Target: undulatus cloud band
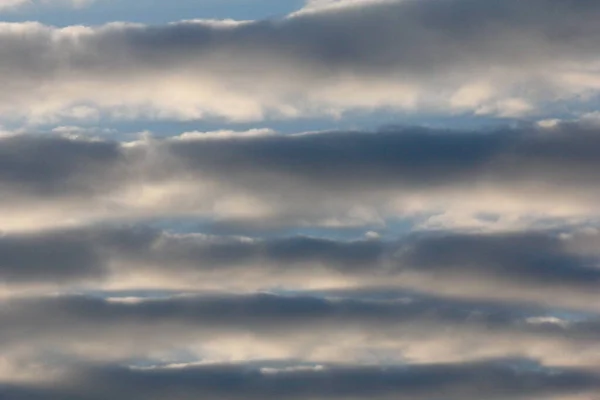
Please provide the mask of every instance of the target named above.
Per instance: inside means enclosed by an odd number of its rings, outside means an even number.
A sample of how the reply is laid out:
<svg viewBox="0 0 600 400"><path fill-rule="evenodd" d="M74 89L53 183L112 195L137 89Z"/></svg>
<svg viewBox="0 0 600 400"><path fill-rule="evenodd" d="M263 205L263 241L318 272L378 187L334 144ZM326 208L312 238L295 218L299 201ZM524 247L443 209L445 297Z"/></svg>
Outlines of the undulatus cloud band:
<svg viewBox="0 0 600 400"><path fill-rule="evenodd" d="M600 392L600 110L600 2L590 0L315 0L285 4L271 0L177 0L170 3L46 0L0 2L0 70L0 400L382 399L459 400L595 400Z"/></svg>

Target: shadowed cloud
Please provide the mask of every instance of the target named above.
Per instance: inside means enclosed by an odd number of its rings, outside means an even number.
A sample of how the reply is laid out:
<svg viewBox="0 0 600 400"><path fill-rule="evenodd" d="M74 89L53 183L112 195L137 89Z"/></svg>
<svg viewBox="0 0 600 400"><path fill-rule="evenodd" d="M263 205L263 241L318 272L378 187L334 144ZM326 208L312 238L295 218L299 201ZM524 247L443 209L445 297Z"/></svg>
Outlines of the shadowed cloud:
<svg viewBox="0 0 600 400"><path fill-rule="evenodd" d="M598 376L584 370L547 370L540 366L535 368L520 368L519 364L528 365L528 360L491 360L474 363L409 366L383 368L347 366L326 366L313 369L270 370L242 365L212 365L183 368L144 370L133 370L116 367L83 367L73 371L62 380L46 387L20 388L16 387L3 389L15 399L76 399L89 400L104 399L108 396L116 400L159 399L165 396L178 400L202 398L213 399L314 399L332 398L357 399L368 397L375 399L438 399L442 392L445 399L476 400L483 396L500 399L512 399L559 398L563 396L591 393L598 388Z"/></svg>
<svg viewBox="0 0 600 400"><path fill-rule="evenodd" d="M128 220L180 216L201 216L223 221L241 221L246 224L347 226L383 223L388 216L446 213L445 224L450 225L467 216L484 223L478 216L485 213L518 219L533 215L551 218L577 218L598 216L598 177L593 171L600 167L596 154L600 149L598 126L582 123L564 123L552 128L526 127L488 131L448 131L420 128L392 128L375 132L328 132L292 135L281 135L272 133L227 135L190 133L175 138L124 143L61 137L18 136L0 139L0 153L5 155L0 164L0 207L7 215L0 225L5 229L29 229L34 219L36 228L111 219Z"/></svg>
<svg viewBox="0 0 600 400"><path fill-rule="evenodd" d="M530 0L526 3L516 0L444 0L364 2L358 6L298 14L278 19L240 22L190 21L158 26L117 23L95 28L81 27L55 28L32 23L0 26L0 66L4 90L0 98L0 113L9 116L22 116L35 122L79 116L82 104L93 110L104 110L119 118L156 117L171 119L196 119L215 116L238 120L255 120L274 116L287 118L308 115L336 114L353 109L423 109L443 111L473 111L484 114L519 115L550 99L577 99L578 95L596 91L597 70L582 67L597 60L600 8L595 1Z"/></svg>

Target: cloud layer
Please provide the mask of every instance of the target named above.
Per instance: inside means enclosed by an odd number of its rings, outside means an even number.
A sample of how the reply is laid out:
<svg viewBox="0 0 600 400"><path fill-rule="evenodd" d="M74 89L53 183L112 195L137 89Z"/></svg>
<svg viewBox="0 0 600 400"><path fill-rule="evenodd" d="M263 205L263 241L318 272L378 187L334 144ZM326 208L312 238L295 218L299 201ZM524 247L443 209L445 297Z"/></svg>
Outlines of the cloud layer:
<svg viewBox="0 0 600 400"><path fill-rule="evenodd" d="M600 360L600 317L596 314L572 314L570 318L553 316L556 309L478 300L469 301L399 292L388 300L362 299L333 292L324 297L307 295L286 296L270 294L224 295L214 294L176 296L156 299L119 297L105 299L79 296L69 296L11 299L0 310L0 347L5 357L36 357L51 349L61 349L61 354L102 362L129 362L150 357L156 364L185 353L191 360L202 359L206 363L225 360L234 361L273 359L292 359L304 362L320 362L324 359L337 362L386 363L468 362L489 357L515 356L538 359L549 365L595 366Z"/></svg>
<svg viewBox="0 0 600 400"><path fill-rule="evenodd" d="M59 5L70 5L74 7L82 7L92 2L94 0L0 0L0 11L13 11L16 9L27 6L52 5L58 4Z"/></svg>
<svg viewBox="0 0 600 400"><path fill-rule="evenodd" d="M0 223L0 230L22 230L34 227L71 225L102 220L133 220L185 216L211 218L223 222L268 227L292 225L351 226L380 226L387 218L401 216L422 218L425 226L437 228L461 227L479 228L495 225L503 229L527 227L529 217L578 221L598 217L597 153L600 148L597 125L585 123L564 123L551 128L535 127L509 128L492 131L448 131L419 128L391 128L376 132L332 132L286 135L263 131L244 133L189 133L174 138L123 143L61 136L16 135L0 138L0 186L5 194L0 201L0 209L7 215Z"/></svg>
<svg viewBox="0 0 600 400"><path fill-rule="evenodd" d="M47 400L62 399L103 399L107 396L116 399L161 399L167 396L175 400L194 399L200 396L209 399L266 399L343 398L358 399L366 397L377 399L433 399L443 392L446 399L474 400L491 394L499 398L505 399L562 398L571 395L592 394L598 387L598 377L589 371L581 370L564 370L550 371L543 369L523 370L518 367L518 360L502 360L493 360L469 364L448 364L390 368L342 366L284 370L266 369L258 370L250 366L238 365L203 366L178 369L131 370L115 367L81 367L66 374L65 378L47 387L10 387L3 389L4 394L15 399Z"/></svg>
<svg viewBox="0 0 600 400"><path fill-rule="evenodd" d="M263 20L188 20L159 25L112 21L100 26L49 26L38 22L0 23L0 400L360 399L453 400L591 400L600 390L600 229L600 157L600 126L597 109L600 82L600 2L589 0L309 0L298 12ZM153 7L137 3L131 10L139 21L165 20L198 6L188 1ZM34 9L80 1L0 1L0 14L15 19L36 14ZM65 7L48 19L63 25L76 18L100 21L114 17L116 3L81 14ZM410 115L425 126L364 127L365 121ZM483 122L502 118L507 125L483 129ZM269 12L257 4L246 16Z"/></svg>
<svg viewBox="0 0 600 400"><path fill-rule="evenodd" d="M282 19L244 22L190 21L161 26L151 26L117 23L95 28L73 26L59 29L34 23L0 25L0 39L4 44L0 53L3 93L0 97L0 113L5 116L20 116L32 122L45 122L63 118L90 118L99 109L122 118L149 117L184 119L219 117L235 120L257 120L272 116L282 118L322 114L336 115L352 109L392 109L467 112L511 116L524 114L548 103L594 96L598 89L598 49L600 9L595 1L536 0L525 3L518 0L404 1L363 2L354 7L338 7L293 15Z"/></svg>
<svg viewBox="0 0 600 400"><path fill-rule="evenodd" d="M374 239L347 241L296 236L269 239L195 234L176 234L143 227L115 228L93 228L47 231L35 234L10 234L0 238L0 277L13 288L30 289L45 287L90 289L101 288L135 289L154 288L255 290L276 287L302 289L393 285L454 296L475 298L484 297L507 300L518 300L562 307L598 310L597 293L600 288L598 233L587 233L565 236L544 232L525 232L488 234L434 233L389 240Z"/></svg>

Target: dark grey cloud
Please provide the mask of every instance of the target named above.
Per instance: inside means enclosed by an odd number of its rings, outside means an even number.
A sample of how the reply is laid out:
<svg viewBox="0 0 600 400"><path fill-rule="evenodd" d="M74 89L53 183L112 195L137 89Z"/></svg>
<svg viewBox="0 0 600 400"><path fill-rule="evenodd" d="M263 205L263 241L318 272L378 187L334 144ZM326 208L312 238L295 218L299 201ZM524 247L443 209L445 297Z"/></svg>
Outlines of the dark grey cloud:
<svg viewBox="0 0 600 400"><path fill-rule="evenodd" d="M306 361L319 360L321 354L327 354L330 360L369 362L384 350L391 358L418 362L472 360L482 357L510 355L539 358L550 364L597 365L600 357L595 345L600 338L600 319L597 314L581 314L522 304L423 296L406 296L392 300L381 301L303 295L287 296L268 294L226 295L207 294L159 299L137 298L105 299L80 296L47 297L8 300L0 311L0 346L6 356L16 349L24 349L43 358L50 348L52 354L76 355L98 360L127 360L145 358L149 355L192 354L200 358L232 359L297 358Z"/></svg>
<svg viewBox="0 0 600 400"><path fill-rule="evenodd" d="M449 233L431 237L422 237L403 248L398 256L399 265L408 265L415 269L440 274L445 273L471 275L490 274L496 279L505 279L524 282L533 285L557 285L566 286L575 285L584 288L588 285L590 289L596 289L600 281L600 271L595 258L569 252L565 242L557 237L544 234L529 233L476 235Z"/></svg>
<svg viewBox="0 0 600 400"><path fill-rule="evenodd" d="M598 266L598 254L585 253L574 249L580 239L567 240L549 232L525 232L490 234L432 233L391 241L375 240L341 241L303 237L251 240L227 237L206 237L162 235L148 231L141 237L138 232L125 230L117 235L117 243L125 244L135 242L135 246L117 248L112 257L123 260L126 268L152 270L162 275L169 269L185 275L199 273L196 278L221 272L231 282L237 278L228 273L239 271L241 279L264 276L265 282L289 282L301 286L317 278L323 272L342 281L346 279L358 285L391 282L398 284L416 284L423 290L439 290L438 285L428 286L418 281L430 283L441 278L457 286L457 294L478 292L465 286L480 285L484 288L480 295L489 295L484 291L492 287L498 296L511 298L503 290L515 291L511 296L545 302L568 304L568 300L553 299L557 293L570 294L574 304L595 294L600 286L600 270Z"/></svg>
<svg viewBox="0 0 600 400"><path fill-rule="evenodd" d="M472 189L484 184L501 185L525 190L528 184L553 187L567 185L575 189L591 186L592 191L598 182L593 172L598 162L596 152L600 144L597 126L564 124L552 129L528 127L483 132L440 130L421 128L391 128L376 132L346 132L293 135L273 135L225 140L187 140L166 142L168 151L190 168L242 185L270 184L274 191L279 185L291 189L298 187L307 191L309 185L333 193L358 191L438 189L451 186Z"/></svg>
<svg viewBox="0 0 600 400"><path fill-rule="evenodd" d="M395 301L376 301L345 299L332 299L297 295L292 297L269 294L250 294L246 295L212 295L175 297L162 299L112 300L79 296L22 299L10 300L0 314L3 326L0 330L0 337L22 340L28 335L41 336L54 332L59 338L70 331L77 333L86 328L88 332L129 328L147 330L151 336L152 326L194 326L200 331L232 332L291 332L305 329L309 331L317 327L342 330L346 327L373 329L395 326L402 327L408 331L412 329L411 322L424 324L414 329L423 330L428 324L471 325L486 330L520 328L521 323L528 317L543 315L548 310L521 309L514 306L473 301L462 301L440 298L413 298ZM95 340L102 340L100 333Z"/></svg>
<svg viewBox="0 0 600 400"><path fill-rule="evenodd" d="M597 60L600 9L594 1L535 0L530 2L491 0L484 3L472 0L430 1L365 2L361 7L346 7L330 12L305 13L279 19L230 24L184 22L160 26L151 26L115 24L93 29L73 28L62 30L36 25L4 26L0 33L2 44L0 69L6 89L0 99L0 109L5 113L29 113L28 117L34 119L75 115L71 107L84 104L111 110L118 116L147 115L193 119L213 115L239 119L258 119L269 113L285 116L360 108L386 107L415 109L419 107L465 109L504 114L517 113L528 109L528 104L551 98L571 98L594 89L595 72L584 69L586 64Z"/></svg>
<svg viewBox="0 0 600 400"><path fill-rule="evenodd" d="M488 162L512 144L511 132L504 132L491 135L468 133L437 132L424 129L407 129L400 128L376 133L354 132L327 133L296 136L266 136L257 138L237 139L225 143L221 141L175 141L168 144L168 150L189 167L220 176L225 175L240 184L253 185L259 183L286 184L277 179L279 175L286 177L292 187L298 184L322 188L329 191L378 190L402 187L415 188L462 183L477 178Z"/></svg>
<svg viewBox="0 0 600 400"><path fill-rule="evenodd" d="M373 132L353 131L282 135L270 131L187 133L175 137L124 142L70 136L5 135L0 136L0 296L0 400L262 399L372 399L449 400L571 398L599 393L600 337L598 232L536 230L522 221L527 218L588 219L598 217L600 128L591 115L578 122L550 122L480 131L392 127ZM220 116L233 121L343 114L356 109L453 111L512 116L530 112L541 103L588 101L598 90L600 3L589 0L408 0L382 1L313 12L306 10L283 18L244 22L189 21L157 26L116 23L98 27L55 28L35 23L0 24L0 120L44 124L109 117L122 118L201 119ZM312 226L385 226L390 217L419 215L419 228L443 227L395 238L370 232L361 241L303 236L255 238L174 232L144 227L146 223L194 216L222 226L294 226L299 233ZM173 295L161 298L110 297L110 291L167 290ZM464 221L498 219L479 230L452 231ZM387 295L384 286L400 295Z"/></svg>
<svg viewBox="0 0 600 400"><path fill-rule="evenodd" d="M392 128L374 132L341 132L292 135L270 135L221 137L196 135L126 144L59 137L18 136L0 139L0 153L6 155L0 165L0 207L8 214L0 227L7 229L27 229L35 218L37 227L111 219L128 220L193 215L214 218L223 222L251 223L275 226L285 224L366 224L380 222L390 216L447 212L450 216L450 225L466 215L477 219L480 214L566 218L597 217L598 179L594 171L600 166L596 154L600 148L598 126L581 123L564 123L552 128L525 127L484 132L470 131L448 131L420 128Z"/></svg>
<svg viewBox="0 0 600 400"><path fill-rule="evenodd" d="M394 240L371 239L348 241L300 236L263 239L195 234L176 234L141 226L121 227L96 227L25 234L8 234L0 237L0 274L8 283L24 285L53 284L67 290L74 282L90 289L119 285L135 289L170 287L250 289L280 287L311 287L393 285L452 295L516 299L573 307L596 308L595 302L591 302L600 286L599 253L591 250L598 235L593 234L564 237L552 232L475 233L437 232L417 234ZM135 280L144 278L143 284Z"/></svg>
<svg viewBox="0 0 600 400"><path fill-rule="evenodd" d="M528 360L492 360L475 363L408 366L382 368L345 365L327 367L323 369L270 372L246 365L213 365L174 369L134 370L116 367L81 367L66 378L47 387L22 388L14 387L5 390L16 399L75 399L90 400L110 398L117 399L161 399L166 397L177 400L202 398L211 399L311 399L344 398L357 399L367 397L377 399L439 399L441 393L445 399L475 400L484 396L499 399L565 398L565 396L592 393L598 388L598 376L586 370L566 369L549 370L542 367L529 369L518 366L531 364Z"/></svg>
<svg viewBox="0 0 600 400"><path fill-rule="evenodd" d="M377 264L384 255L385 244L375 241L356 241L346 242L320 238L302 237L278 238L266 240L249 240L241 238L215 237L198 238L193 236L161 235L155 231L155 236L141 238L130 231L122 231L121 234L127 236L129 240L147 239L137 243L141 247L127 248L121 247L122 253L117 250L116 257L122 257L126 260L130 260L135 264L149 264L160 268L167 265L176 270L194 269L218 271L219 269L236 268L243 269L250 266L260 267L261 264L268 268L274 266L283 273L305 265L313 264L340 272L354 273Z"/></svg>
<svg viewBox="0 0 600 400"><path fill-rule="evenodd" d="M417 287L457 295L470 293L488 297L507 298L511 297L564 305L594 306L593 295L597 293L600 277L596 256L591 253L584 253L574 249L577 241L551 234L535 232L476 234L445 233L417 235L400 245L392 257L395 266L401 271L410 275Z"/></svg>
<svg viewBox="0 0 600 400"><path fill-rule="evenodd" d="M233 185L250 186L271 181L274 192L288 180L287 188L306 191L308 185L331 192L406 189L414 190L459 185L472 187L478 184L527 184L535 181L543 185L590 184L598 183L593 170L597 165L598 127L565 123L554 129L528 127L499 129L487 132L442 130L406 127L388 128L375 132L329 132L294 135L265 135L216 138L199 134L190 138L158 140L139 144L130 148L116 142L99 140L73 139L57 136L38 136L20 135L1 139L0 182L12 189L26 188L39 195L110 189L111 182L127 184L127 179L165 180L173 180L206 175ZM131 176L134 170L140 174Z"/></svg>
<svg viewBox="0 0 600 400"><path fill-rule="evenodd" d="M165 277L172 275L193 276L200 280L210 279L211 274L218 274L212 278L216 282L229 276L236 281L235 272L258 276L268 271L283 276L289 273L310 278L310 273L319 270L340 274L359 274L370 266L376 266L384 254L385 244L377 241L340 241L299 236L295 237L258 240L236 237L187 234L178 235L150 228L133 226L119 228L95 227L67 230L56 230L19 234L6 234L0 237L0 276L8 282L19 284L57 284L65 288L77 282L94 285L130 274L138 275L153 272Z"/></svg>
<svg viewBox="0 0 600 400"><path fill-rule="evenodd" d="M0 138L0 207L5 213L0 226L10 229L0 240L0 275L7 281L23 283L51 283L111 281L124 276L149 276L156 283L167 277L170 282L245 283L252 287L318 284L330 279L352 285L379 284L383 281L453 294L493 295L580 306L592 297L600 284L596 254L574 248L582 239L566 240L549 233L529 232L502 234L428 234L396 241L365 240L341 241L303 237L251 240L246 238L170 234L146 228L89 228L37 231L46 225L82 224L91 220L139 219L178 215L201 215L224 221L241 217L250 223L290 223L302 225L351 216L358 209L366 209L368 224L370 212L383 219L404 209L390 209L385 201L417 198L423 210L432 212L437 207L453 209L462 200L471 216L481 211L475 202L498 215L547 214L559 208L559 215L593 217L597 213L599 128L581 123L564 123L552 128L529 127L482 132L443 131L420 128L393 128L372 133L347 132L288 135L184 137L124 144L109 141L30 136ZM30 229L29 233L10 233L12 229ZM480 194L487 189L493 193L492 197ZM435 280L443 276L447 284Z"/></svg>
<svg viewBox="0 0 600 400"><path fill-rule="evenodd" d="M6 284L17 283L53 283L63 285L68 285L77 281L94 280L102 278L105 274L106 261L100 252L98 247L85 232L73 232L66 231L49 234L9 235L0 236L0 279Z"/></svg>
<svg viewBox="0 0 600 400"><path fill-rule="evenodd" d="M52 197L68 194L94 194L106 189L112 179L116 178L116 174L110 174L111 170L117 169L124 160L124 156L119 144L115 142L106 142L81 139L69 139L57 136L36 136L20 135L0 138L0 188L4 197L22 191L31 196Z"/></svg>
<svg viewBox="0 0 600 400"><path fill-rule="evenodd" d="M424 324L417 331L430 324L437 324L458 327L462 325L491 331L513 330L540 334L561 335L575 339L596 340L600 332L600 325L592 315L571 320L567 318L564 325L549 323L529 326L523 322L533 318L549 318L557 310L516 303L515 304L478 300L463 300L441 297L408 295L399 299L384 301L328 297L314 297L306 295L285 296L265 293L241 295L212 295L173 297L161 299L108 299L80 296L66 296L9 300L1 315L4 324L0 336L8 335L21 340L26 333L45 335L44 329L38 329L45 325L47 333L54 330L70 330L77 326L87 326L90 331L101 329L104 324L109 328L130 326L138 324L145 328L154 324L161 325L196 326L202 330L234 330L256 332L282 332L308 328L306 324L344 330L343 326L361 327L368 330L396 326L410 331L415 323Z"/></svg>

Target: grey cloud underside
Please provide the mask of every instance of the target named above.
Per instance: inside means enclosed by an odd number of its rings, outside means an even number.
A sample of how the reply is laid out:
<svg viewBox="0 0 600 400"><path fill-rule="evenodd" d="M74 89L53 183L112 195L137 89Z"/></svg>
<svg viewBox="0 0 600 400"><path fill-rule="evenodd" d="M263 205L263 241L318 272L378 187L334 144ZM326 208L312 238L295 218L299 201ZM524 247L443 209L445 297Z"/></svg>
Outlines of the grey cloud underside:
<svg viewBox="0 0 600 400"><path fill-rule="evenodd" d="M378 0L256 21L185 21L157 26L124 23L56 28L36 23L0 24L0 378L0 400L325 400L588 400L600 393L600 231L591 229L600 216L600 125L592 104L600 89L600 2L593 0ZM249 121L328 116L345 117L347 111L419 111L516 117L532 113L542 119L562 107L579 122L548 121L482 130L389 127L374 131L313 132L284 135L269 130L194 132L158 139L145 134L130 142L82 136L94 129L61 127L46 135L7 133L1 127L118 123L119 119ZM332 233L351 228L364 234L363 239L341 240Z"/></svg>
<svg viewBox="0 0 600 400"><path fill-rule="evenodd" d="M51 137L37 136L19 136L1 139L0 152L0 180L2 186L7 188L2 191L4 196L10 196L9 190L19 191L20 188L32 196L58 196L65 193L96 193L105 187L110 179L109 170L119 167L120 162L125 161L123 152L118 143L110 142L93 142L78 140L59 139Z"/></svg>
<svg viewBox="0 0 600 400"><path fill-rule="evenodd" d="M302 288L328 278L340 285L362 286L381 285L399 285L455 295L492 296L596 309L598 305L594 299L600 286L600 270L598 266L597 235L593 234L562 239L554 234L542 232L491 234L432 233L411 236L393 241L375 240L341 241L298 236L272 239L252 239L224 236L178 235L142 227L127 227L48 231L40 233L7 235L0 237L0 277L14 284L54 284L67 289L73 284L79 284L92 289L111 282L119 282L124 278L153 276L158 281L177 285L205 287L229 285L233 287L264 288L281 285Z"/></svg>
<svg viewBox="0 0 600 400"><path fill-rule="evenodd" d="M128 28L112 31L91 38L92 49L105 50L104 54L112 54L117 50L122 54L129 54L129 58L107 59L111 66L145 65L167 67L177 59L189 61L217 58L221 51L230 55L237 53L242 56L232 56L232 60L248 61L246 65L229 64L231 71L252 72L253 62L260 63L260 58L266 56L268 62L278 58L290 57L289 64L299 63L329 72L381 73L396 69L413 75L428 74L439 69L447 71L457 66L464 67L496 61L499 55L505 63L514 63L510 56L518 55L522 61L552 61L549 50L557 51L561 54L594 57L588 51L597 47L595 41L600 31L592 19L600 13L600 7L592 1L563 2L556 0L536 0L524 5L520 2L494 0L484 3L471 0L453 0L441 3L427 1L391 2L344 9L338 12L318 13L280 20L247 23L227 29L205 25L184 24L159 27ZM525 43L517 44L509 40L522 35L528 40L538 40L545 45L537 54L531 54ZM82 57L74 62L74 66L85 65L85 53L79 53ZM541 34L541 38L529 37L533 32Z"/></svg>
<svg viewBox="0 0 600 400"><path fill-rule="evenodd" d="M273 136L225 141L211 140L174 141L167 144L168 152L183 162L189 172L199 172L237 185L250 187L259 184L262 190L269 184L272 191L276 191L281 187L310 191L311 187L327 193L405 189L414 191L452 187L473 189L486 184L516 188L535 182L542 186L570 185L575 189L585 190L589 184L593 192L597 180L592 172L598 162L596 156L600 143L598 129L566 125L553 132L546 132L542 129L509 129L492 132L457 132L410 128L394 128L375 133L357 132L324 133L293 136Z"/></svg>
<svg viewBox="0 0 600 400"><path fill-rule="evenodd" d="M554 237L541 234L515 233L517 234L477 235L448 234L437 237L423 237L406 246L398 258L400 264L410 265L414 268L443 274L444 272L480 275L489 274L500 280L505 279L524 282L528 284L553 285L565 287L572 285L578 286L583 289L589 284L589 289L597 287L600 282L600 271L597 267L597 262L592 256L570 252L564 242Z"/></svg>
<svg viewBox="0 0 600 400"><path fill-rule="evenodd" d="M0 204L9 219L37 221L39 209L50 215L50 224L60 225L72 217L90 220L127 218L132 220L173 215L200 215L228 220L237 206L219 213L217 208L243 194L268 210L248 217L253 223L289 218L299 222L347 211L357 204L377 208L391 196L419 195L424 202L444 200L444 193L474 199L481 188L507 192L531 208L536 195L558 208L570 202L588 204L587 216L593 215L598 197L598 155L600 148L598 128L581 124L562 124L552 129L524 128L484 132L456 132L411 128L395 128L374 133L348 132L242 137L193 137L143 141L133 145L114 142L25 135L0 139ZM147 228L85 228L8 234L0 237L0 276L12 283L82 283L96 285L131 274L138 277L150 273L157 277L191 282L246 283L251 286L286 284L303 286L310 274L324 274L354 285L383 283L416 285L423 290L499 295L545 302L596 307L593 297L600 283L597 251L578 250L569 242L548 233L496 234L427 234L394 241L367 240L350 242L300 237L261 240L169 234ZM148 188L159 188L167 203L158 196L146 198ZM587 246L594 250L595 235Z"/></svg>
<svg viewBox="0 0 600 400"><path fill-rule="evenodd" d="M31 234L7 235L0 237L0 273L4 279L25 282L62 282L79 279L100 278L112 272L116 274L148 271L154 269L162 270L166 274L192 272L216 272L223 270L261 269L260 264L264 263L267 270L285 272L303 264L318 264L335 271L352 273L377 262L384 252L385 244L376 242L339 242L332 240L301 237L251 241L242 238L187 235L174 235L144 227L138 228L108 229L94 228L65 231L49 231ZM114 262L122 265L122 271L108 268Z"/></svg>
<svg viewBox="0 0 600 400"><path fill-rule="evenodd" d="M116 188L120 185L154 182L205 176L243 187L248 187L270 180L272 191L277 191L286 180L290 188L307 189L308 184L328 192L397 189L424 189L456 185L471 187L481 184L524 184L535 182L545 185L572 184L590 185L598 183L594 171L598 163L596 155L600 145L598 128L566 124L556 129L526 128L505 129L491 132L445 131L422 128L391 128L377 132L345 132L210 139L202 138L155 140L127 148L116 142L92 141L55 136L45 137L24 135L0 139L0 153L3 157L0 166L0 183L12 189L47 195L68 195Z"/></svg>
<svg viewBox="0 0 600 400"><path fill-rule="evenodd" d="M139 357L149 351L177 350L211 343L225 338L252 339L281 346L283 340L289 354L299 355L297 346L309 357L309 349L335 348L335 342L320 343L322 337L338 338L340 349L344 339L353 338L367 348L378 349L396 343L397 356L432 359L472 359L478 350L485 354L503 355L508 347L513 355L545 357L551 359L569 354L572 363L600 359L595 346L600 338L600 317L592 314L569 320L552 319L557 310L524 305L481 301L462 301L441 297L415 296L386 301L261 294L246 295L210 295L122 301L76 296L9 300L0 310L0 346L7 351L25 346L31 349L56 348L67 354L82 348L96 349L100 348L117 349L119 360ZM420 354L416 351L429 343L444 342L448 354ZM471 346L471 354L460 351L466 343ZM548 351L537 351L531 344Z"/></svg>
<svg viewBox="0 0 600 400"><path fill-rule="evenodd" d="M10 236L0 237L0 277L5 282L57 282L68 284L81 279L100 279L104 274L104 261L93 243L88 240L69 233L63 234L53 235L34 235L26 237Z"/></svg>
<svg viewBox="0 0 600 400"><path fill-rule="evenodd" d="M444 399L476 400L482 397L497 399L517 399L558 398L562 396L591 393L598 388L598 377L589 371L572 369L556 370L518 368L520 363L528 364L528 360L492 360L475 363L429 365L385 368L346 366L333 366L322 369L273 373L261 371L251 365L210 365L182 369L132 370L116 367L81 367L61 380L47 387L12 387L0 388L0 393L16 400L68 400L72 399L91 400L111 398L116 400L159 399L168 398L178 400L203 398L212 399L317 399L333 398L358 399L367 397L377 399L415 399L430 400L439 399L441 393Z"/></svg>
<svg viewBox="0 0 600 400"><path fill-rule="evenodd" d="M597 126L580 124L563 124L553 128L520 128L481 132L450 132L420 128L396 128L374 132L346 132L225 138L189 138L142 141L133 146L113 142L51 137L22 136L0 139L0 194L0 206L14 215L40 213L38 225L64 224L71 220L80 221L117 218L157 218L178 215L197 215L224 220L247 220L258 224L315 223L329 218L342 220L361 208L369 210L365 219L410 213L411 207L402 204L417 204L420 211L426 213L466 203L471 212L502 213L507 202L523 213L593 216L598 210L598 154L600 143ZM28 218L14 219L13 227ZM7 229L11 227L10 217L4 224ZM476 201L487 193L486 201Z"/></svg>
<svg viewBox="0 0 600 400"><path fill-rule="evenodd" d="M262 118L266 110L289 116L318 110L399 106L399 94L412 98L411 92L416 92L416 103L449 104L449 98L465 86L482 84L492 86L490 96L459 101L458 108L477 109L484 107L495 113L494 102L520 97L535 103L542 98L564 99L595 90L593 80L578 80L576 85L565 84L563 78L569 74L595 74L576 66L597 61L600 9L595 1L536 0L525 3L515 0L491 0L484 3L472 0L379 2L327 12L307 13L282 19L257 21L225 26L212 23L178 23L162 26L111 25L77 33L75 29L59 31L47 27L29 26L19 29L4 28L1 33L0 68L4 90L0 100L0 110L21 110L27 104L45 104L57 112L74 104L98 104L105 107L129 106L141 108L153 106L158 117L200 118L208 114L237 118ZM179 98L177 106L169 105L169 99L143 97L174 85L176 76L199 88L208 85L214 93L192 99ZM383 94L381 82L411 86L405 94L399 87ZM363 91L364 99L346 96L354 88ZM132 90L118 92L123 84ZM527 85L528 90L519 90L520 85ZM110 97L121 92L119 100Z"/></svg>

